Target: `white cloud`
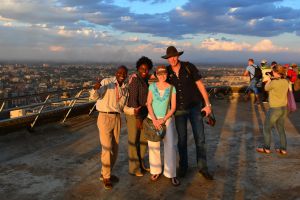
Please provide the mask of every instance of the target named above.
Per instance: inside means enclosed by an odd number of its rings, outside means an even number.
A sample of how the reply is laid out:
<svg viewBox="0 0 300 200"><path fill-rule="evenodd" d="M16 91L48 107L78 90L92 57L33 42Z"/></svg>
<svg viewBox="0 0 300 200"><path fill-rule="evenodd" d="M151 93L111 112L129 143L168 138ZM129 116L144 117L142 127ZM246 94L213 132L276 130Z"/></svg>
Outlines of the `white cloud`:
<svg viewBox="0 0 300 200"><path fill-rule="evenodd" d="M42 28L47 28L47 24L35 24L35 26Z"/></svg>
<svg viewBox="0 0 300 200"><path fill-rule="evenodd" d="M62 9L68 12L72 12L77 11L77 7L65 7Z"/></svg>
<svg viewBox="0 0 300 200"><path fill-rule="evenodd" d="M139 40L139 39L136 35L135 37L131 37L127 39L127 41L134 42L138 42Z"/></svg>
<svg viewBox="0 0 300 200"><path fill-rule="evenodd" d="M258 52L278 52L287 51L290 50L286 47L280 47L273 44L271 40L265 39L257 43L251 48L250 49L251 51Z"/></svg>
<svg viewBox="0 0 300 200"><path fill-rule="evenodd" d="M3 26L8 27L12 27L12 23L11 22L7 22L3 24Z"/></svg>
<svg viewBox="0 0 300 200"><path fill-rule="evenodd" d="M238 8L230 8L228 12L230 13L234 13Z"/></svg>
<svg viewBox="0 0 300 200"><path fill-rule="evenodd" d="M286 51L290 50L286 47L280 47L273 44L271 40L265 39L260 41L253 45L243 42L242 43L227 41L221 41L214 38L209 38L201 42L200 47L200 48L209 50L210 51L244 51L263 52L279 52Z"/></svg>
<svg viewBox="0 0 300 200"><path fill-rule="evenodd" d="M251 26L255 26L257 21L256 19L252 19L247 23Z"/></svg>
<svg viewBox="0 0 300 200"><path fill-rule="evenodd" d="M120 17L121 21L132 21L132 17L128 16L122 16Z"/></svg>
<svg viewBox="0 0 300 200"><path fill-rule="evenodd" d="M248 49L251 45L247 43L239 43L228 41L220 41L214 38L208 38L201 42L200 47L200 48L209 50L210 51L242 51Z"/></svg>
<svg viewBox="0 0 300 200"><path fill-rule="evenodd" d="M172 46L170 45L175 46L178 44L174 41L160 41L159 43L166 46Z"/></svg>
<svg viewBox="0 0 300 200"><path fill-rule="evenodd" d="M189 17L193 15L193 13L191 12L186 11L180 7L177 7L176 10L182 17Z"/></svg>
<svg viewBox="0 0 300 200"><path fill-rule="evenodd" d="M277 23L285 22L285 20L283 19L276 18L278 19L273 19L274 22L279 22Z"/></svg>
<svg viewBox="0 0 300 200"><path fill-rule="evenodd" d="M52 45L54 46L49 46L49 50L53 52L61 52L65 51L65 48L62 46L58 46Z"/></svg>
<svg viewBox="0 0 300 200"><path fill-rule="evenodd" d="M0 15L0 21L5 22L10 22L15 20L8 18L6 18Z"/></svg>

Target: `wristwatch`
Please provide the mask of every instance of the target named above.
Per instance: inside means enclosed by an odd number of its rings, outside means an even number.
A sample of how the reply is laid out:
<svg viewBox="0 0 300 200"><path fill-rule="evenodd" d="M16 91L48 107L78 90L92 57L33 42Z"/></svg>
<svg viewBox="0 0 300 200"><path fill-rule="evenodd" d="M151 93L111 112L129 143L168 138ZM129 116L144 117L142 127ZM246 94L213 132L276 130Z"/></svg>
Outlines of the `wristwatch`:
<svg viewBox="0 0 300 200"><path fill-rule="evenodd" d="M207 104L206 107L212 107L212 105L211 104Z"/></svg>

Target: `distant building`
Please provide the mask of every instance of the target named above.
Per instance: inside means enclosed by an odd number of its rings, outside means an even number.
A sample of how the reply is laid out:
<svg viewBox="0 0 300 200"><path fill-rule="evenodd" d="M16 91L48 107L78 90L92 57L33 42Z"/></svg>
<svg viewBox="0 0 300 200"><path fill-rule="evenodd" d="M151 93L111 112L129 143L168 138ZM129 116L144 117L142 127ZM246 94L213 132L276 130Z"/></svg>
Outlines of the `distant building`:
<svg viewBox="0 0 300 200"><path fill-rule="evenodd" d="M10 111L10 118L14 118L18 117L25 116L25 110L24 109L20 109L18 110L14 110Z"/></svg>

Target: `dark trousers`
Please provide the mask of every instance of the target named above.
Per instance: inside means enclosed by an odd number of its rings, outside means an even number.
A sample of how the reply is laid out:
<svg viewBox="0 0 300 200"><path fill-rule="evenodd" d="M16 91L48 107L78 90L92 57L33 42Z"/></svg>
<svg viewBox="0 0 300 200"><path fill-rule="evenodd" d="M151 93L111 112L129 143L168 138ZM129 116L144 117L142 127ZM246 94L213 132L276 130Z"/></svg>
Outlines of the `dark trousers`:
<svg viewBox="0 0 300 200"><path fill-rule="evenodd" d="M195 143L196 147L196 151L197 165L199 169L207 169L206 150L204 127L203 120L201 114L201 106L199 105L185 111L187 112L179 112L181 111L176 112L175 119L176 128L178 135L178 140L179 162L179 166L180 170L186 171L188 167L188 163L187 142L187 121L190 120L191 125Z"/></svg>

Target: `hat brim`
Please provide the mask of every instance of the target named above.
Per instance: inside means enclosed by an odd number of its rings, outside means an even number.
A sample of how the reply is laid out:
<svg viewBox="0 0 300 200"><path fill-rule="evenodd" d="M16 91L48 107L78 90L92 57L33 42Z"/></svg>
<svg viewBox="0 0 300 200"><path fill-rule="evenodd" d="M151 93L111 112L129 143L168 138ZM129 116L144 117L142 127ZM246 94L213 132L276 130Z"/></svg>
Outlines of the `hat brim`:
<svg viewBox="0 0 300 200"><path fill-rule="evenodd" d="M161 72L156 72L156 75L167 74L169 73L166 71L159 71Z"/></svg>
<svg viewBox="0 0 300 200"><path fill-rule="evenodd" d="M179 52L174 54L172 54L161 56L161 58L166 59L167 59L174 56L179 56L183 54L185 52L183 51Z"/></svg>

